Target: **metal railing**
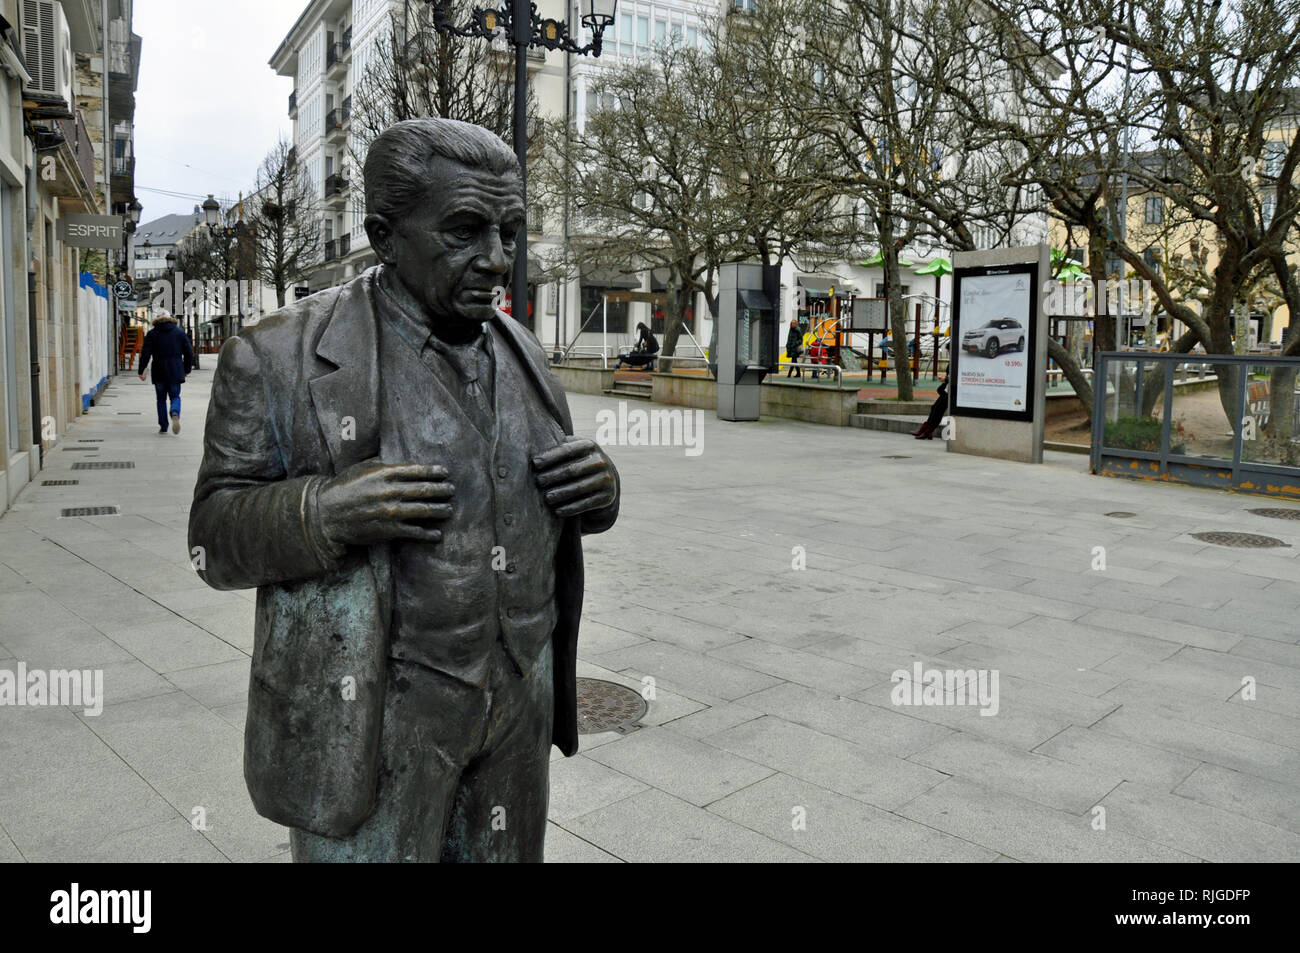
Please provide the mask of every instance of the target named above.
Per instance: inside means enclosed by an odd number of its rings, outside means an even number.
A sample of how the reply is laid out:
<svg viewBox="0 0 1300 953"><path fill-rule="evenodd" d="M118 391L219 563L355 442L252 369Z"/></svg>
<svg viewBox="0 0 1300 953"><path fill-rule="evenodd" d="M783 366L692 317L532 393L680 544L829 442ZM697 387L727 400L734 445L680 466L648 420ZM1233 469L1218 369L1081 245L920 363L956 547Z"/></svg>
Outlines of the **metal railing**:
<svg viewBox="0 0 1300 953"><path fill-rule="evenodd" d="M1257 355L1190 355L1172 352L1104 352L1099 354L1094 383L1091 472L1248 491L1300 499L1300 358ZM1191 379L1188 370L1197 369L1199 376Z"/></svg>
<svg viewBox="0 0 1300 953"><path fill-rule="evenodd" d="M777 372L767 379L773 381L779 379L787 379L780 372L792 368L810 369L815 373L834 373L836 387L842 386L843 380L843 369L837 364L825 364L806 362L787 362L779 365ZM803 376L796 378L789 378L789 380L804 380Z"/></svg>

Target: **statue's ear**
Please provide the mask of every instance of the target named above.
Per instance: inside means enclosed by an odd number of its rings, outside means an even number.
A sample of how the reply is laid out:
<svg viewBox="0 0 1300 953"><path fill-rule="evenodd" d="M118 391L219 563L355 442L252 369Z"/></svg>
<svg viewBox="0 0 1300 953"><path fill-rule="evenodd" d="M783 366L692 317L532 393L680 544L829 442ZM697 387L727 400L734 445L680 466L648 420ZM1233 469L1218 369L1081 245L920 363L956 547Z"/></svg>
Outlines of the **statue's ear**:
<svg viewBox="0 0 1300 953"><path fill-rule="evenodd" d="M364 224L371 246L375 251L380 261L388 266L395 263L394 232L392 225L387 217L373 212L365 217Z"/></svg>

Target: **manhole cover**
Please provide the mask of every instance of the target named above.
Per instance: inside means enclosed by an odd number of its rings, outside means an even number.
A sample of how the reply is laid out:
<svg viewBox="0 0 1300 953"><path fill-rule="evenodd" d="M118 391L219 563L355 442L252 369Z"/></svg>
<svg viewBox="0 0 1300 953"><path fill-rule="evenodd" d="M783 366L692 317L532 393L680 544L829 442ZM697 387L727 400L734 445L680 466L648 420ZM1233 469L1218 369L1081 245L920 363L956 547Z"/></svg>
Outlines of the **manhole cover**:
<svg viewBox="0 0 1300 953"><path fill-rule="evenodd" d="M578 732L584 735L612 730L619 731L629 731L648 711L648 704L638 691L623 685L604 680L588 678L577 678Z"/></svg>
<svg viewBox="0 0 1300 953"><path fill-rule="evenodd" d="M43 480L41 486L64 486L79 485L79 480Z"/></svg>
<svg viewBox="0 0 1300 953"><path fill-rule="evenodd" d="M911 456L901 455L885 455L882 459L911 459Z"/></svg>
<svg viewBox="0 0 1300 953"><path fill-rule="evenodd" d="M1292 520L1300 520L1300 510L1283 508L1258 508L1248 510L1249 513L1259 516L1272 518Z"/></svg>
<svg viewBox="0 0 1300 953"><path fill-rule="evenodd" d="M65 508L61 510L60 517L74 517L108 515L118 515L118 506L97 506L95 507L87 507Z"/></svg>
<svg viewBox="0 0 1300 953"><path fill-rule="evenodd" d="M1137 516L1136 513L1125 511L1115 511L1104 514L1105 516L1113 518L1132 518Z"/></svg>
<svg viewBox="0 0 1300 953"><path fill-rule="evenodd" d="M135 468L134 462L109 461L89 461L73 463L71 469L74 470L105 469L126 469Z"/></svg>
<svg viewBox="0 0 1300 953"><path fill-rule="evenodd" d="M1275 538L1261 535L1236 532L1206 532L1190 534L1193 538L1206 543L1235 548L1261 548L1288 547L1289 545Z"/></svg>

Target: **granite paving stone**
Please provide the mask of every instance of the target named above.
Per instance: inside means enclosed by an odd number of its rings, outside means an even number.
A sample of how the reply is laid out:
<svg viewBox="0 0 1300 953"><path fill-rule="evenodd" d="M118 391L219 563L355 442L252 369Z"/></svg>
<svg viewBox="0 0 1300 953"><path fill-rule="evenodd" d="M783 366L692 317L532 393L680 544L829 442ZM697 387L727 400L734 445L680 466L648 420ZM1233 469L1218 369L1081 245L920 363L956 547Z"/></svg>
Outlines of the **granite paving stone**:
<svg viewBox="0 0 1300 953"><path fill-rule="evenodd" d="M727 423L704 411L702 455L671 447L608 447L623 477L623 513L611 532L586 538L586 593L577 672L653 693L639 727L584 735L576 758L552 752L548 860L555 862L1094 861L1300 860L1300 538L1289 526L1246 514L1251 497L1090 476L1085 458L1048 452L1041 467L946 453L941 441L919 443L895 434L766 419L760 424ZM0 518L0 668L97 669L104 673L104 713L87 717L79 708L0 706L0 861L288 861L287 833L252 810L241 771L256 593L211 591L188 565L187 521L216 356L186 382L183 434L154 434L151 390L124 374L46 455L42 479L68 479L78 459L132 460L136 469L77 471L78 487L26 486ZM918 663L938 670L999 672L998 714L953 704L894 705L892 673ZM1240 528L1285 538L1291 548L1252 552L1205 545L1189 533ZM617 398L570 394L576 433L589 438ZM60 517L61 507L118 504L118 516ZM1093 546L1107 546L1108 569L1091 570ZM97 438L96 452L67 452L83 438ZM1254 701L1241 693L1242 676L1257 680ZM194 828L194 808L204 807L206 830ZM1104 517L1116 509L1138 513L1131 521Z"/></svg>

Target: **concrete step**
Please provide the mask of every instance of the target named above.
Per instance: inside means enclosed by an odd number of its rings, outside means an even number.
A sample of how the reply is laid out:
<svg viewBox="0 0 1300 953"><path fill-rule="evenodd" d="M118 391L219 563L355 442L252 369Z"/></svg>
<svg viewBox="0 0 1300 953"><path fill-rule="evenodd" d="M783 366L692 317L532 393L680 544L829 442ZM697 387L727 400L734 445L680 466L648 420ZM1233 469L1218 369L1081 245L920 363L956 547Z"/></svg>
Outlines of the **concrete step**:
<svg viewBox="0 0 1300 953"><path fill-rule="evenodd" d="M867 399L858 401L857 413L867 415L917 415L927 416L933 403L933 399L908 401Z"/></svg>
<svg viewBox="0 0 1300 953"><path fill-rule="evenodd" d="M850 426L873 430L906 434L910 434L919 428L926 419L926 415L912 415L852 414L849 419Z"/></svg>
<svg viewBox="0 0 1300 953"><path fill-rule="evenodd" d="M1044 449L1048 450L1078 454L1091 454L1091 446L1064 442L1048 441L1044 440Z"/></svg>
<svg viewBox="0 0 1300 953"><path fill-rule="evenodd" d="M633 383L618 383L614 388L604 390L603 394L617 396L625 399L649 401L652 399L652 387L648 384L643 386Z"/></svg>

